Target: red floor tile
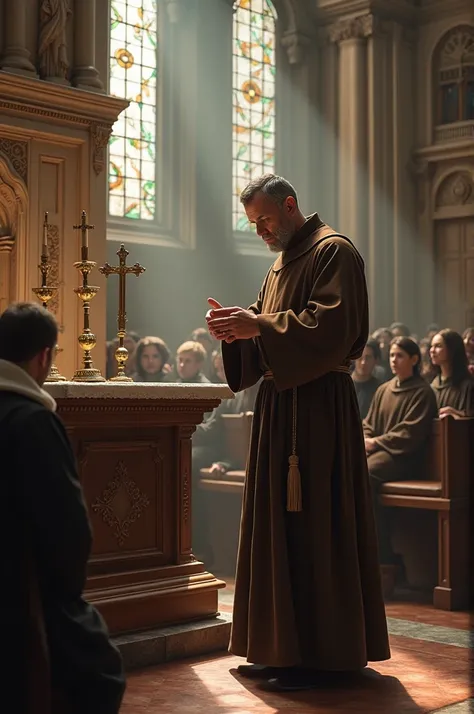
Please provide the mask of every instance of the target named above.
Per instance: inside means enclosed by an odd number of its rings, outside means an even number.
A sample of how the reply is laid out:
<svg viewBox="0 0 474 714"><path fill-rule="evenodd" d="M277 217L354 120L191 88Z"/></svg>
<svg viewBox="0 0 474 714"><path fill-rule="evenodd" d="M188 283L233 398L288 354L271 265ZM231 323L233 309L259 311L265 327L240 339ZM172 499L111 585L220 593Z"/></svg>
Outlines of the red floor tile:
<svg viewBox="0 0 474 714"><path fill-rule="evenodd" d="M282 695L263 691L256 682L242 679L232 671L244 660L228 655L177 662L130 675L127 692L121 714L266 714L302 714L306 712L346 714L403 714L426 713L467 698L470 694L468 650L400 637L392 637L392 660L367 668L357 681L350 686L307 692Z"/></svg>

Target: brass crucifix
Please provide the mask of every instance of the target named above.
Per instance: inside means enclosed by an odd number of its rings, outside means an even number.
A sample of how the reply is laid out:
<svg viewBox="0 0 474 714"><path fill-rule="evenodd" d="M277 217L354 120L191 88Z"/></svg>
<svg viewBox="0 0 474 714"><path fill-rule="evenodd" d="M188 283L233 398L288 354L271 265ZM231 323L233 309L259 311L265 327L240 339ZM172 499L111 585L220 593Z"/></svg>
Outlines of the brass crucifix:
<svg viewBox="0 0 474 714"><path fill-rule="evenodd" d="M138 276L147 270L138 263L136 263L132 266L126 266L126 260L129 253L125 248L123 243L117 253L119 260L119 266L111 266L107 263L102 267L98 271L107 277L116 273L119 277L119 291L118 330L119 346L114 354L118 364L118 369L117 376L111 378L110 381L125 382L134 381L125 375L125 367L128 357L128 351L124 346L124 339L126 335L126 279L127 275L132 274Z"/></svg>

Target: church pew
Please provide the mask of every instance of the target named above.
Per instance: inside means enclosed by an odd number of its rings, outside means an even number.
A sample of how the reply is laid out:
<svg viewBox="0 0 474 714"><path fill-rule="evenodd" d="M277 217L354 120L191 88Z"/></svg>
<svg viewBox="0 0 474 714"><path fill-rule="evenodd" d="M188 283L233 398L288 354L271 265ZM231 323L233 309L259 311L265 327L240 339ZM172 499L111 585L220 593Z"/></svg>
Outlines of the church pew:
<svg viewBox="0 0 474 714"><path fill-rule="evenodd" d="M448 418L434 420L430 441L426 469L420 481L385 482L381 490L380 501L385 506L398 509L418 509L424 511L433 511L437 512L438 548L437 582L433 592L433 603L436 609L450 610L463 609L469 606L469 494L474 465L471 444L474 433L474 419L456 419Z"/></svg>
<svg viewBox="0 0 474 714"><path fill-rule="evenodd" d="M245 470L251 432L253 412L223 415L225 439L225 449L229 462L235 467L224 474L210 474L210 468L201 469L200 474L199 488L207 492L210 515L209 529L213 550L213 569L220 574L233 577L235 573L243 490L245 481Z"/></svg>

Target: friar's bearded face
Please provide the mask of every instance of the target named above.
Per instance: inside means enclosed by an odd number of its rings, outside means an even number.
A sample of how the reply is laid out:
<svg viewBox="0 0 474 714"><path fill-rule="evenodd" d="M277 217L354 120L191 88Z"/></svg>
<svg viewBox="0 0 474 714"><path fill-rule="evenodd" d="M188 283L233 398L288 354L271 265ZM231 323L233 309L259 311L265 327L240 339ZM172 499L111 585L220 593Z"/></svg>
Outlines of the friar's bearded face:
<svg viewBox="0 0 474 714"><path fill-rule="evenodd" d="M290 197L286 199L282 207L263 193L259 193L245 206L245 210L250 223L256 226L256 232L264 241L271 252L281 252L286 250L296 231L293 206L294 199Z"/></svg>

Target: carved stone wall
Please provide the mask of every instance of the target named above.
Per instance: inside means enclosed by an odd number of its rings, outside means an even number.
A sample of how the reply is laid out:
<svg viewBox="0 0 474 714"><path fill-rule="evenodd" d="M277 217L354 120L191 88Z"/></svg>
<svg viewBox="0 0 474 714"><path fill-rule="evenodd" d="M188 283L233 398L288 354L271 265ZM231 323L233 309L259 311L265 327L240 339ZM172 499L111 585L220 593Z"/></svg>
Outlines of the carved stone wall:
<svg viewBox="0 0 474 714"><path fill-rule="evenodd" d="M439 208L450 206L460 206L468 204L474 204L474 186L472 176L468 171L461 171L449 175L442 183L437 192L435 206Z"/></svg>

